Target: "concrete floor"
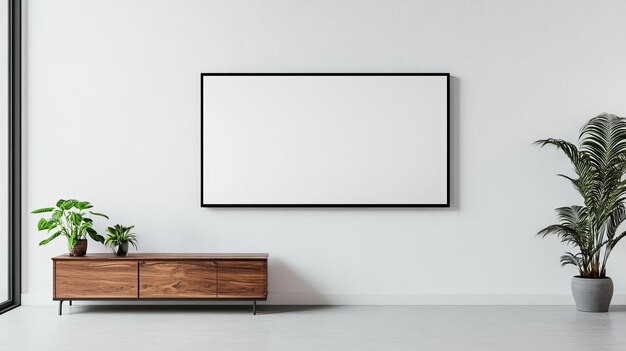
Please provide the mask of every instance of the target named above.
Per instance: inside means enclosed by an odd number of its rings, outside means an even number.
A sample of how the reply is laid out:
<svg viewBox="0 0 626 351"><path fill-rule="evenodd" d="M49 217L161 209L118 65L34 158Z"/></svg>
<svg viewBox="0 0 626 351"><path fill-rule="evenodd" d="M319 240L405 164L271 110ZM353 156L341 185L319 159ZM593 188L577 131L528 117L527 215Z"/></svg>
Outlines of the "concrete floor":
<svg viewBox="0 0 626 351"><path fill-rule="evenodd" d="M64 316L58 316L56 306L23 306L0 316L0 351L24 351L84 350L89 351L158 350L290 350L482 350L626 350L626 306L614 306L611 312L602 314L576 312L574 306L290 306L260 306L258 315L252 316L248 306L81 306L79 302L72 307L64 306Z"/></svg>

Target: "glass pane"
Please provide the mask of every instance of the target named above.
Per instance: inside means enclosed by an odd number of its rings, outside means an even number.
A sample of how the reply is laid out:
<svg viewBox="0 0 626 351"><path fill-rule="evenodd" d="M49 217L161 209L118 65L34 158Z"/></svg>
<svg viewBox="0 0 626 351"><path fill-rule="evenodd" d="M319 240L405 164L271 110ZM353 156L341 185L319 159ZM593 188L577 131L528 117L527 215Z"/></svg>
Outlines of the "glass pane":
<svg viewBox="0 0 626 351"><path fill-rule="evenodd" d="M5 0L0 0L0 303L9 299L9 261L8 257L9 247L8 216L8 115L8 24L8 2Z"/></svg>

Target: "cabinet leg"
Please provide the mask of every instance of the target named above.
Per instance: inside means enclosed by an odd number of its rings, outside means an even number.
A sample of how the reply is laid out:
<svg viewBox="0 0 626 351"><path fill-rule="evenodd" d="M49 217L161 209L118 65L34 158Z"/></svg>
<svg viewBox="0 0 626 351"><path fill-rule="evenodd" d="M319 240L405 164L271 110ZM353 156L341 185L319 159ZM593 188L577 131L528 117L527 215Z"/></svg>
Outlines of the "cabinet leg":
<svg viewBox="0 0 626 351"><path fill-rule="evenodd" d="M253 300L253 315L256 315L256 300Z"/></svg>
<svg viewBox="0 0 626 351"><path fill-rule="evenodd" d="M60 300L59 303L59 309L58 314L61 315L62 315L62 310L63 300Z"/></svg>
<svg viewBox="0 0 626 351"><path fill-rule="evenodd" d="M72 306L72 300L69 300L69 306Z"/></svg>

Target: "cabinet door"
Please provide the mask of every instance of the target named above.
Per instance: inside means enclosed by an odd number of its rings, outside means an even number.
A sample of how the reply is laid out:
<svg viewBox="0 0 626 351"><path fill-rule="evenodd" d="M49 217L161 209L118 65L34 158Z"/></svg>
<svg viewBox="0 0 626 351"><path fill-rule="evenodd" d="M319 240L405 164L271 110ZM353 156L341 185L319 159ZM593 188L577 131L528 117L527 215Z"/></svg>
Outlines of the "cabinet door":
<svg viewBox="0 0 626 351"><path fill-rule="evenodd" d="M217 293L216 286L216 280L217 276L216 265L215 261L141 261L139 271L140 281L139 298L215 298Z"/></svg>
<svg viewBox="0 0 626 351"><path fill-rule="evenodd" d="M85 298L138 298L138 276L137 261L117 261L111 260L95 261L77 260L75 261L56 261L54 265L54 296L58 299Z"/></svg>
<svg viewBox="0 0 626 351"><path fill-rule="evenodd" d="M218 263L218 283L217 294L218 298L266 298L267 294L267 261L263 260L220 260Z"/></svg>

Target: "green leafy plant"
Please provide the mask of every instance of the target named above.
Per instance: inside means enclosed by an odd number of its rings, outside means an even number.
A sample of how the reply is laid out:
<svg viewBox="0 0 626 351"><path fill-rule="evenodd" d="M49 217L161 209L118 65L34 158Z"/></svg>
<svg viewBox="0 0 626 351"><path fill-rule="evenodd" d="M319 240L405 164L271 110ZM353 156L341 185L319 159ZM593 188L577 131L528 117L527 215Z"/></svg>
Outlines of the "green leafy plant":
<svg viewBox="0 0 626 351"><path fill-rule="evenodd" d="M104 244L108 247L116 246L124 243L128 243L132 245L136 250L138 243L136 234L131 231L135 226L128 226L128 227L118 224L113 227L106 228L108 235L104 242Z"/></svg>
<svg viewBox="0 0 626 351"><path fill-rule="evenodd" d="M94 240L99 242L104 243L104 237L98 234L93 228L93 220L86 216L90 214L108 219L108 216L104 214L90 211L93 207L88 201L80 201L73 199L65 200L60 198L54 207L49 207L37 209L32 211L33 214L46 213L51 213L51 218L41 218L37 225L38 231L46 231L50 235L38 244L43 246L61 235L67 238L69 247L73 248L79 239L84 239L88 236Z"/></svg>
<svg viewBox="0 0 626 351"><path fill-rule="evenodd" d="M579 252L566 252L560 259L562 266L575 264L581 277L592 278L601 278L606 276L606 265L611 252L620 240L626 236L626 231L618 233L618 227L626 218L626 208L624 204L624 198L626 194L626 182L623 178L626 171L626 119L610 114L603 114L593 118L580 129L578 146L560 139L544 139L536 142L539 146L553 145L563 152L571 162L576 176L572 177L562 174L558 175L569 180L582 197L584 205L575 205L556 209L558 224L551 225L541 230L537 235L544 237L550 235L558 237L563 243L573 245Z"/></svg>

